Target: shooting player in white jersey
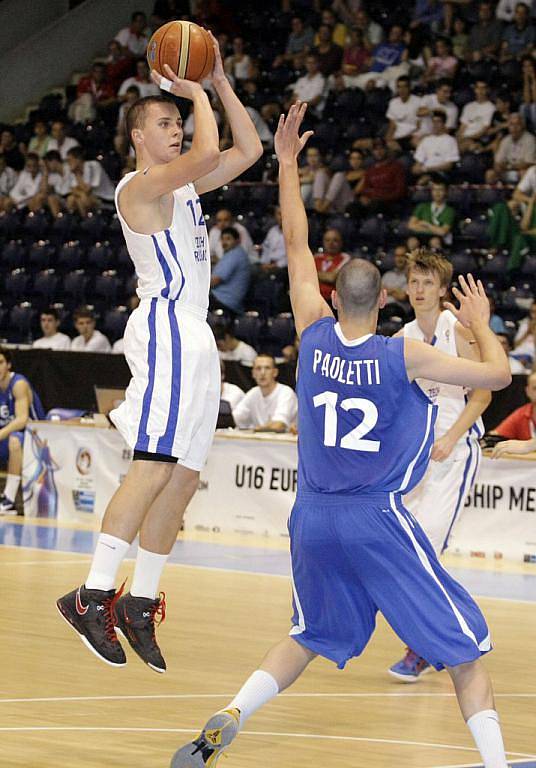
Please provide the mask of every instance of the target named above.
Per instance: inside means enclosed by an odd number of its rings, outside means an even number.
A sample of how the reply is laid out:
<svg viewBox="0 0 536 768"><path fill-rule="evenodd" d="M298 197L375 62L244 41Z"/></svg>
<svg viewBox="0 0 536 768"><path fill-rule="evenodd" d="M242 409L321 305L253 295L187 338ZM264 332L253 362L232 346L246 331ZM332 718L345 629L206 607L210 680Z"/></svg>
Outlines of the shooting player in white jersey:
<svg viewBox="0 0 536 768"><path fill-rule="evenodd" d="M445 384L419 378L418 383L432 402L438 406L434 443L428 468L422 480L413 491L404 498L404 502L423 528L438 556L446 549L451 531L462 510L466 497L474 483L480 462L481 450L478 442L484 431L481 416L492 399L489 391L480 389L469 390L465 387ZM461 357L471 360L481 360L478 347L470 330L463 327L449 310L442 307L453 273L452 263L438 254L424 247L410 253L406 269L409 299L416 317L397 334L407 338L418 339L454 357ZM389 669L389 674L402 682L416 682L420 677L434 668L409 647L404 657Z"/></svg>
<svg viewBox="0 0 536 768"><path fill-rule="evenodd" d="M220 398L220 366L214 337L206 321L210 280L208 239L199 196L236 178L262 155L262 145L249 116L225 77L217 42L212 38L216 60L211 81L226 111L233 135L234 147L220 153L218 131L209 101L200 83L178 79L167 66L167 79L152 71L153 80L172 95L192 100L196 128L190 151L181 155L183 133L181 116L174 102L166 96L146 97L135 102L127 114L127 132L136 152L136 171L125 176L116 190L116 205L123 232L137 275L140 304L130 317L124 337L124 350L132 375L124 403L109 415L133 451L134 459L123 482L108 506L86 584L57 600L58 609L93 653L112 666L123 666L127 659L114 629L119 628L137 654L157 673L167 669L155 637L155 616L165 617L165 600L157 596L160 577L179 530L185 510L198 485L199 472L205 463L215 430ZM139 544L131 592L122 597L114 590L118 568L139 531Z"/></svg>

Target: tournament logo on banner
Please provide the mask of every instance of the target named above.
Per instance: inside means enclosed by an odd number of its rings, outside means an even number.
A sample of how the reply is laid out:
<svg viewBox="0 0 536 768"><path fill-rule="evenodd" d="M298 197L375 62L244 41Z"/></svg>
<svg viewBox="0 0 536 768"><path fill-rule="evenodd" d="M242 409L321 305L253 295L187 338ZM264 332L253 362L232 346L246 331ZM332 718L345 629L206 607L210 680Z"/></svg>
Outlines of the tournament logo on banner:
<svg viewBox="0 0 536 768"><path fill-rule="evenodd" d="M22 489L25 514L36 517L48 517L55 518L58 514L58 493L54 475L60 468L59 464L54 460L47 440L41 438L36 429L28 428L25 431L24 452L23 481ZM27 460L28 449L30 449L32 459L29 466Z"/></svg>

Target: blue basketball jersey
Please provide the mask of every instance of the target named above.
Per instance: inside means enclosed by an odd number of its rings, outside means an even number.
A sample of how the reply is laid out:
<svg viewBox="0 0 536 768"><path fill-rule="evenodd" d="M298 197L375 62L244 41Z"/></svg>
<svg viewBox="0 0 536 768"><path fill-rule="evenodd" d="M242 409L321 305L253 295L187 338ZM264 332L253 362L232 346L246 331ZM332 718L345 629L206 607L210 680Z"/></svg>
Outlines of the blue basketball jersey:
<svg viewBox="0 0 536 768"><path fill-rule="evenodd" d="M15 399L13 393L13 387L19 381L26 381L32 390L33 396L30 408L30 419L45 419L45 414L44 409L38 396L31 386L27 379L22 374L12 373L8 386L3 392L0 388L0 428L5 426L15 418Z"/></svg>
<svg viewBox="0 0 536 768"><path fill-rule="evenodd" d="M324 318L308 327L301 336L297 388L299 406L298 413L298 492L358 494L380 492L409 492L421 479L428 463L432 445L436 409L417 385L408 380L404 358L404 340L371 334L352 341L346 340L334 318Z"/></svg>

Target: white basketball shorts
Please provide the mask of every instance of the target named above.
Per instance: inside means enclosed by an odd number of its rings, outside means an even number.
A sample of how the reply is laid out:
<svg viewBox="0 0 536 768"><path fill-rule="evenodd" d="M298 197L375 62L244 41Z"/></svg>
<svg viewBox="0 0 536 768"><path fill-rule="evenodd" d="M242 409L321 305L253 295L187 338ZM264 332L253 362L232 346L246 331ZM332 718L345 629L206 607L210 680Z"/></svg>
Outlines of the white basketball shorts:
<svg viewBox="0 0 536 768"><path fill-rule="evenodd" d="M205 464L215 431L219 408L221 381L219 359L213 334L201 310L161 298L143 299L130 317L124 334L124 353L132 374L124 402L110 413L110 417L131 449L175 457L181 465L199 471Z"/></svg>

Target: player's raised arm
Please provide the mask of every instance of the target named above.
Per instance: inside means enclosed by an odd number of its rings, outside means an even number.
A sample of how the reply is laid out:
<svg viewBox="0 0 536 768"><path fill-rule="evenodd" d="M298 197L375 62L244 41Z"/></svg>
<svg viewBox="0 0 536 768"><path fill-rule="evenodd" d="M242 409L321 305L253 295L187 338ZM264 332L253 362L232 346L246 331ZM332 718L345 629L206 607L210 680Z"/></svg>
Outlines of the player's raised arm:
<svg viewBox="0 0 536 768"><path fill-rule="evenodd" d="M181 79L174 74L168 65L165 65L167 78L164 78L154 70L151 71L152 80L165 90L176 96L189 99L193 102L195 122L195 130L190 151L180 155L180 149L182 142L182 121L175 106L170 102L169 110L162 109L145 117L145 123L150 121L151 125L128 125L132 121L131 114L136 108L135 103L127 117L127 125L138 156L143 148L144 134L149 130L156 136L166 142L169 150L169 160L153 165L147 171L136 176L122 194L127 196L135 202L151 201L203 176L215 168L219 161L219 142L217 126L209 100L202 87L199 83Z"/></svg>
<svg viewBox="0 0 536 768"><path fill-rule="evenodd" d="M287 254L291 303L298 336L307 327L323 317L332 315L331 309L320 294L317 270L308 242L308 224L305 209L301 196L297 162L297 157L312 134L311 130L300 137L299 130L308 105L298 102L290 108L286 118L281 115L275 138L275 148L279 163L279 184L283 231Z"/></svg>
<svg viewBox="0 0 536 768"><path fill-rule="evenodd" d="M460 282L462 290L453 287L453 293L460 303L459 309L447 302L446 307L452 311L463 326L471 329L479 346L482 362L459 357L455 358L419 341L408 339L404 340L404 351L408 376L412 380L416 378L426 378L445 383L477 388L498 390L510 385L511 375L508 361L502 347L494 333L489 329L489 303L481 282L475 283L471 274L466 281L461 275Z"/></svg>
<svg viewBox="0 0 536 768"><path fill-rule="evenodd" d="M252 121L247 111L236 95L225 75L218 42L210 32L214 50L214 67L212 75L212 82L225 110L229 123L233 139L233 147L220 153L217 167L209 173L196 180L195 185L197 192L201 194L220 187L238 177L261 157L263 153L262 144ZM197 119L194 126L197 131Z"/></svg>

